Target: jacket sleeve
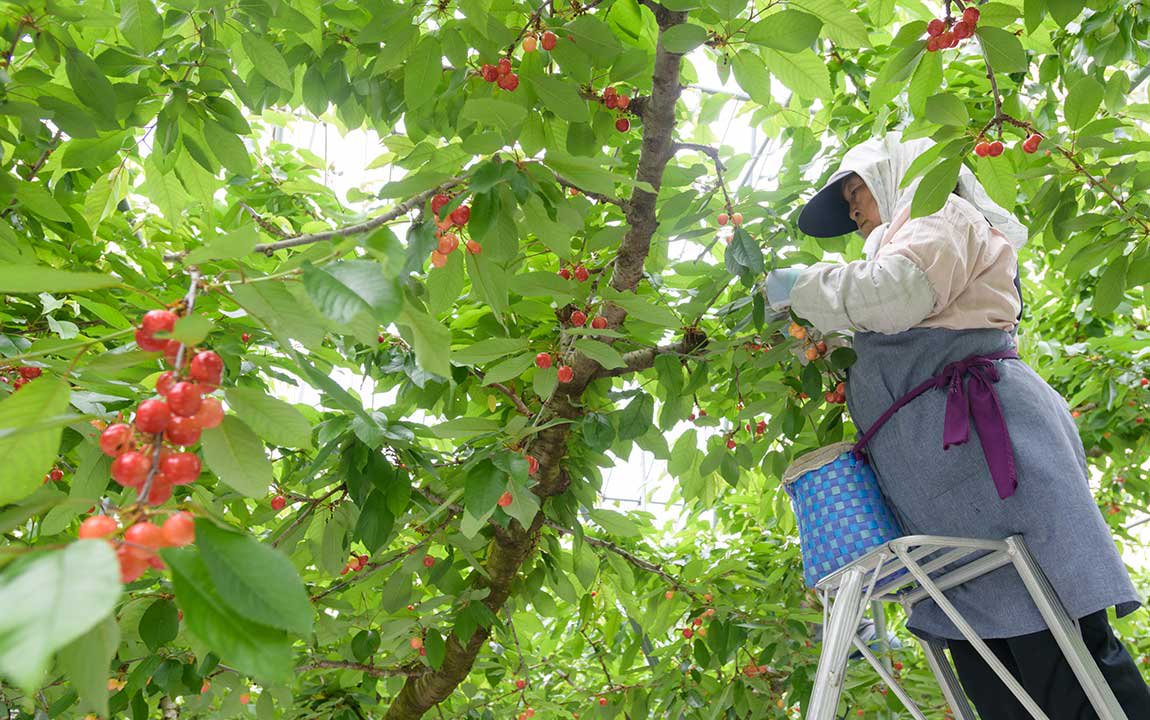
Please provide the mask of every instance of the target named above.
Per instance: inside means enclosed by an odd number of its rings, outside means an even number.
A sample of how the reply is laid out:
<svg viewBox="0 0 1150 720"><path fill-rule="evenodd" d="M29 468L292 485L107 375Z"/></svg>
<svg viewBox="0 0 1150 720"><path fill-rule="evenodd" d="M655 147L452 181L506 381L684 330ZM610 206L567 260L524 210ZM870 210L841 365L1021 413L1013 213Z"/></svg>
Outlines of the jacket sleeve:
<svg viewBox="0 0 1150 720"><path fill-rule="evenodd" d="M891 334L908 330L944 309L967 288L987 241L987 230L975 224L966 203L953 195L940 211L932 215L907 221L890 242L880 248L873 259L843 264L817 264L801 273L791 292L792 310L825 332L851 329Z"/></svg>

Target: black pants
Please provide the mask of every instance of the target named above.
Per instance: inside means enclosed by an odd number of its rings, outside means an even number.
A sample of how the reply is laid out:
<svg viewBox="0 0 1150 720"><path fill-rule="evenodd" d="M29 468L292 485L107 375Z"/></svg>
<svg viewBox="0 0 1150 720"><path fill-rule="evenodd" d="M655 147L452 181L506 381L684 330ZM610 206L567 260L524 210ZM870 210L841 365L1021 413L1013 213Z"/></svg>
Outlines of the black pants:
<svg viewBox="0 0 1150 720"><path fill-rule="evenodd" d="M986 640L988 646L1052 720L1088 720L1098 717L1049 630L1035 633L1011 638ZM1079 619L1084 642L1130 720L1150 720L1150 692L1129 652L1113 634L1104 610ZM1032 718L967 640L948 640L948 646L962 685L982 720L1028 720Z"/></svg>

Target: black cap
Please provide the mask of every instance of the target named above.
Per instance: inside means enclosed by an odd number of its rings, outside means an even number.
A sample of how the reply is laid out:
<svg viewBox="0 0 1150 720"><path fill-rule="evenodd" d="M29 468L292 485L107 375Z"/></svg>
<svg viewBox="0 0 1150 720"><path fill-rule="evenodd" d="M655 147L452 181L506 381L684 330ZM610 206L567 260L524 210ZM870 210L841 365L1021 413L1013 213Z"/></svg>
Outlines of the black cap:
<svg viewBox="0 0 1150 720"><path fill-rule="evenodd" d="M840 171L806 204L799 216L798 223L800 230L809 236L823 238L836 237L858 231L857 223L850 217L849 206L842 194L842 182L852 173L848 171Z"/></svg>

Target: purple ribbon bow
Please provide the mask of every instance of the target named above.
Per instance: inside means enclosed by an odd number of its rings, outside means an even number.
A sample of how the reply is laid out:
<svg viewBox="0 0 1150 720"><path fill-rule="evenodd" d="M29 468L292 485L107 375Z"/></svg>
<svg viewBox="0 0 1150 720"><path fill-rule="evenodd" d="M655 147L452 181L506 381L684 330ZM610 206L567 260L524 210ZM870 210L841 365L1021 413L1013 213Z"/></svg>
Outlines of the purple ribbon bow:
<svg viewBox="0 0 1150 720"><path fill-rule="evenodd" d="M998 370L993 361L1001 359L1019 359L1016 350L1009 350L988 355L974 356L948 364L940 374L925 381L893 404L859 440L852 449L855 457L861 458L862 450L878 430L902 407L929 389L947 389L943 439L944 450L969 442L971 419L978 432L984 456L1000 498L1004 499L1014 494L1017 487L1017 476L1013 451L1009 433L997 394L993 386L999 379Z"/></svg>

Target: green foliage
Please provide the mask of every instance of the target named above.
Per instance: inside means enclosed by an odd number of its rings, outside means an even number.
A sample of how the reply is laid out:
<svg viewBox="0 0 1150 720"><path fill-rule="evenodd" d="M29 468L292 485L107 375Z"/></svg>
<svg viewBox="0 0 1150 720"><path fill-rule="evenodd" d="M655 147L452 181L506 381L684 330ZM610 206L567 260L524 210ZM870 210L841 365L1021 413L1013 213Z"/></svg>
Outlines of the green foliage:
<svg viewBox="0 0 1150 720"><path fill-rule="evenodd" d="M895 127L937 143L914 167L916 215L942 207L964 163L1032 232L1021 258L1027 307L1019 337L1023 355L1076 411L1100 507L1124 546L1139 547L1135 511L1150 504L1145 417L1150 156L1146 7L1135 2L984 2L977 34L954 50L927 52L926 21L944 7L896 0L666 1L658 18L649 3L391 2L112 0L104 3L27 1L0 14L0 369L43 372L17 392L0 384L0 683L0 705L14 717L157 717L174 701L185 718L349 718L382 716L401 693L451 717L501 717L531 706L540 715L783 719L807 702L818 651L809 645L822 611L803 588L795 525L779 476L795 455L854 433L843 407L823 401L855 358L843 337L793 339L756 292L767 269L860 253L860 238L813 240L796 230L797 210L849 146ZM167 305L184 314L172 336L223 356L225 420L193 447L205 471L156 510L112 480L92 422L115 422L152 394L164 362L132 341L142 313ZM197 516L195 544L161 551L165 564L124 585L107 542L75 541L80 521L94 513L161 522L177 507ZM605 472L639 448L665 464L682 522L665 529L648 513L602 503ZM379 146L363 184L344 191L329 157L305 147L310 122L323 133L366 131ZM851 670L843 710L898 710L898 700L871 692L872 675ZM905 650L903 675L914 697L936 698L925 661ZM1143 615L1117 623L1138 654L1150 652ZM520 84L511 92L479 75L506 56ZM430 203L447 193L441 216L469 207L466 226L437 228ZM460 241L441 268L430 262L445 231ZM522 36L555 32L555 49L523 50ZM978 139L1002 139L1003 157L973 158ZM756 147L741 147L729 119L755 127ZM610 320L605 329L570 324L573 310ZM199 272L193 314L182 312L192 266ZM717 213L742 213L743 224L715 233ZM606 105L605 87L629 98L626 112ZM832 351L810 362L804 351L822 338ZM1021 152L1031 131L1044 136L1038 153ZM705 630L687 641L681 631L700 616ZM942 718L941 699L928 701L928 717ZM588 269L586 282L556 273Z"/></svg>

